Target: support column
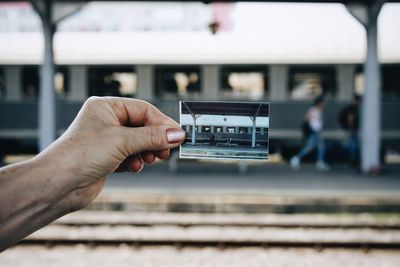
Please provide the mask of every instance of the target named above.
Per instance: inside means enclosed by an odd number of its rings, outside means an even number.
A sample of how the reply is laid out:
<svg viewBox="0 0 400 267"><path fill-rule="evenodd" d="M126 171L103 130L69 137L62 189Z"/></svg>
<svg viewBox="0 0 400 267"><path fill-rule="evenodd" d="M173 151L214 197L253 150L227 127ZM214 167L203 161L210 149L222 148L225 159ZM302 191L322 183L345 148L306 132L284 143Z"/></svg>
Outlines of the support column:
<svg viewBox="0 0 400 267"><path fill-rule="evenodd" d="M253 122L252 129L252 147L254 148L256 144L256 117L253 117L252 122Z"/></svg>
<svg viewBox="0 0 400 267"><path fill-rule="evenodd" d="M338 92L337 99L343 101L351 101L354 91L354 84L355 66L351 64L344 64L340 65L337 65L336 68L337 78Z"/></svg>
<svg viewBox="0 0 400 267"><path fill-rule="evenodd" d="M256 120L259 113L261 109L262 105L260 104L257 109L254 115L252 116L254 117L250 117L253 123L252 126L252 147L254 148L256 145Z"/></svg>
<svg viewBox="0 0 400 267"><path fill-rule="evenodd" d="M149 101L152 101L154 98L153 82L154 78L154 70L153 66L149 65L138 65L136 68L137 78L138 84L137 89L137 98L142 99Z"/></svg>
<svg viewBox="0 0 400 267"><path fill-rule="evenodd" d="M202 67L201 78L201 87L203 98L206 100L218 100L219 96L220 78L220 67L216 65L203 65Z"/></svg>
<svg viewBox="0 0 400 267"><path fill-rule="evenodd" d="M195 145L196 141L195 138L196 140L196 117L194 116L192 116L193 121L192 130L192 140L191 144L194 145Z"/></svg>
<svg viewBox="0 0 400 267"><path fill-rule="evenodd" d="M375 173L379 171L380 167L381 129L381 79L378 58L378 17L381 9L386 0L376 0L369 4L364 4L356 3L347 5L349 12L365 27L367 35L367 45L366 60L364 66L364 94L361 109L361 168L363 173Z"/></svg>
<svg viewBox="0 0 400 267"><path fill-rule="evenodd" d="M5 80L5 100L8 101L20 101L22 98L22 91L21 80L22 82L21 67L19 66L8 66L4 68Z"/></svg>
<svg viewBox="0 0 400 267"><path fill-rule="evenodd" d="M368 10L368 21L366 26L367 34L367 55L364 67L365 86L364 95L362 103L361 126L361 139L362 143L361 150L361 167L363 172L366 173L376 172L380 167L380 144L381 134L380 130L381 126L381 96L380 79L381 81L378 59L378 46L377 42L378 32L378 27L377 22L380 8L376 10L370 7Z"/></svg>
<svg viewBox="0 0 400 267"><path fill-rule="evenodd" d="M271 65L269 68L269 97L271 101L284 101L287 99L288 87L288 65Z"/></svg>
<svg viewBox="0 0 400 267"><path fill-rule="evenodd" d="M192 140L191 144L194 145L195 145L196 141L196 120L202 115L196 115L188 105L183 101L181 103L184 105L189 112L192 117L193 121L192 126Z"/></svg>
<svg viewBox="0 0 400 267"><path fill-rule="evenodd" d="M71 101L84 102L88 96L87 66L70 66L69 69L69 77L70 91L67 99Z"/></svg>
<svg viewBox="0 0 400 267"><path fill-rule="evenodd" d="M39 116L38 120L39 122L39 147L40 151L44 150L49 145L57 138L56 131L56 97L54 81L55 66L54 65L53 40L55 29L55 23L53 23L53 7L54 5L53 0L31 0L31 2L37 13L38 13L42 23L44 39L44 57L40 72L39 99L39 108L38 112Z"/></svg>

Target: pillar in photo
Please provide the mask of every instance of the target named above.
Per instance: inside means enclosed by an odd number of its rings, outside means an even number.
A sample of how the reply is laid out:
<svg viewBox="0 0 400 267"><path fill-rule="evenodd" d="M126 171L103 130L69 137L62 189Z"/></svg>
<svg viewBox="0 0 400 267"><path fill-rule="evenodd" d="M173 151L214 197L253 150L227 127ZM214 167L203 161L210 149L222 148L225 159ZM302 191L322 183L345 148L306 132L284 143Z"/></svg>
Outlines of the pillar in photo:
<svg viewBox="0 0 400 267"><path fill-rule="evenodd" d="M255 116L252 120L252 147L254 148L256 144L256 120Z"/></svg>
<svg viewBox="0 0 400 267"><path fill-rule="evenodd" d="M191 144L194 145L196 144L196 122L197 118L201 115L196 115L192 109L183 101L181 103L184 105L189 112L192 118L192 140Z"/></svg>
<svg viewBox="0 0 400 267"><path fill-rule="evenodd" d="M191 144L194 145L196 144L196 117L194 116L192 116L193 120L192 129L192 140Z"/></svg>
<svg viewBox="0 0 400 267"><path fill-rule="evenodd" d="M252 147L254 148L256 145L256 124L257 116L258 116L262 106L262 104L260 104L257 109L255 113L251 119L252 119Z"/></svg>

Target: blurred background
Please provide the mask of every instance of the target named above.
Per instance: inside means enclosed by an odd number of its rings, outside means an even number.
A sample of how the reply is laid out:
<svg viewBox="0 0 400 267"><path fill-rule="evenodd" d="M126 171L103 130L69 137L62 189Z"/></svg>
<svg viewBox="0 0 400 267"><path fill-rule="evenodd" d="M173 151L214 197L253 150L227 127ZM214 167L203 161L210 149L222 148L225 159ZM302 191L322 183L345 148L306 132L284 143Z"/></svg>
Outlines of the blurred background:
<svg viewBox="0 0 400 267"><path fill-rule="evenodd" d="M129 1L117 2L32 0L28 1L0 2L0 162L4 165L31 158L65 131L86 99L91 96L120 96L147 100L174 119L179 120L178 100L270 101L269 158L268 163L241 161L180 160L176 150L168 160L146 168L139 174L114 174L109 177L104 190L92 205L81 211L68 215L34 234L0 256L0 266L93 266L178 266L264 266L268 263L275 266L400 266L400 121L396 116L400 109L400 4L395 1L307 1L303 3L288 3L284 1L234 2L145 2ZM301 127L304 115L315 97L320 95L326 98L323 135L330 172L321 172L314 169L315 151L307 156L299 170L292 170L288 163L304 143ZM356 162L351 162L346 149L348 133L340 124L340 111L351 103L355 94L362 97L360 108L360 145Z"/></svg>

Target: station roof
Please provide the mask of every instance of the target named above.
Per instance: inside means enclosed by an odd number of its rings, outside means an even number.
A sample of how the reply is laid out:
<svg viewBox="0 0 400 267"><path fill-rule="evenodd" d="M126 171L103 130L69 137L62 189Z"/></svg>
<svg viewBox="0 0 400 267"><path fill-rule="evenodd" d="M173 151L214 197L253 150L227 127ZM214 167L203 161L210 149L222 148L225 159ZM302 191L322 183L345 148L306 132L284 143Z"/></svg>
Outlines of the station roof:
<svg viewBox="0 0 400 267"><path fill-rule="evenodd" d="M225 102L201 102L183 101L181 106L182 114L191 114L191 112L187 109L187 105L192 112L198 115L219 115L242 116L255 116L258 110L257 117L269 117L269 105L266 103L247 103Z"/></svg>
<svg viewBox="0 0 400 267"><path fill-rule="evenodd" d="M240 30L222 31L215 35L207 31L163 31L135 32L126 31L116 32L106 31L96 32L92 31L80 32L59 31L55 34L54 43L55 60L57 64L68 65L91 65L106 64L110 65L169 64L183 65L196 64L360 64L365 61L366 43L365 29L352 17L342 4L322 4L312 8L307 5L299 5L272 4L253 15L254 21L242 23ZM40 64L42 60L43 46L43 37L41 32L0 32L0 65L21 65ZM378 39L379 59L381 63L400 63L400 31L398 30L400 5L392 4L383 6L379 19L379 32ZM259 19L263 26L261 31L251 26Z"/></svg>
<svg viewBox="0 0 400 267"><path fill-rule="evenodd" d="M198 1L192 0L184 1L185 2L201 2L205 3L222 2L282 2L305 3L342 3L344 4L355 3L370 4L376 2L376 0L255 0L247 1L223 0L225 1L217 0L218 1L208 0ZM54 2L94 2L91 0L78 0L80 1L72 0L54 0ZM119 0L117 1L111 1L112 2L143 2L143 0ZM0 2L27 2L27 0L0 0ZM174 0L158 0L154 2L178 2L180 1ZM388 0L385 2L400 2L400 0ZM98 2L106 1L107 2L111 2L109 1L111 0L95 0Z"/></svg>

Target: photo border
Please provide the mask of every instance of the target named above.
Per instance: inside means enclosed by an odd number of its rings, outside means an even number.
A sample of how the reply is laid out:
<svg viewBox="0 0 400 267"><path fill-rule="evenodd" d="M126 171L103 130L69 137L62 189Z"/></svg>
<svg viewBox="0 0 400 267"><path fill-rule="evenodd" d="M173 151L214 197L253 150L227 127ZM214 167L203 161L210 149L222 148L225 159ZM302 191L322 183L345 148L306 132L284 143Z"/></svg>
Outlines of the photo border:
<svg viewBox="0 0 400 267"><path fill-rule="evenodd" d="M267 151L267 155L265 159L255 158L233 158L235 157L230 158L214 156L215 157L201 156L188 156L182 155L182 145L183 144L179 145L179 159L186 159L207 160L230 161L248 161L261 162L265 162L269 160L269 149L270 133L269 128L270 130L270 102L256 101L257 102L247 101L209 101L203 100L199 101L187 100L180 100L179 103L179 124L182 129L182 102L197 102L202 103L229 103L252 104L266 104L267 106L268 118L268 134L267 138L268 144ZM185 133L186 135L186 130Z"/></svg>

